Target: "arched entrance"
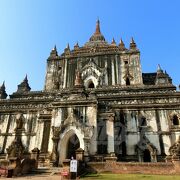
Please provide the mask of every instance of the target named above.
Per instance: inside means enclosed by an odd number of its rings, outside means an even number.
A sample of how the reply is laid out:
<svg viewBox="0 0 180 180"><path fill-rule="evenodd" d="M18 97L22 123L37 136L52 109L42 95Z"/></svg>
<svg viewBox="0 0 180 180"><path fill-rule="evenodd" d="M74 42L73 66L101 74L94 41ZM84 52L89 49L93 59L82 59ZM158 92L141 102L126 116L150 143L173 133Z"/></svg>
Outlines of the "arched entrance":
<svg viewBox="0 0 180 180"><path fill-rule="evenodd" d="M94 83L91 81L90 80L88 87L89 88L94 88Z"/></svg>
<svg viewBox="0 0 180 180"><path fill-rule="evenodd" d="M76 155L75 152L80 146L80 143L78 137L77 138L76 134L75 134L71 136L68 141L67 145L67 149L66 156L67 154L66 158L69 159L71 159L71 157L75 158Z"/></svg>
<svg viewBox="0 0 180 180"><path fill-rule="evenodd" d="M126 85L129 86L130 84L130 80L127 76L126 81Z"/></svg>
<svg viewBox="0 0 180 180"><path fill-rule="evenodd" d="M59 159L59 165L63 165L62 164L65 159L70 159L72 156L75 157L75 150L79 148L82 148L84 151L84 136L80 130L75 127L71 127L73 126L69 127L60 135L60 140L58 145Z"/></svg>
<svg viewBox="0 0 180 180"><path fill-rule="evenodd" d="M143 161L146 162L151 162L151 158L150 151L147 149L145 149L143 153Z"/></svg>

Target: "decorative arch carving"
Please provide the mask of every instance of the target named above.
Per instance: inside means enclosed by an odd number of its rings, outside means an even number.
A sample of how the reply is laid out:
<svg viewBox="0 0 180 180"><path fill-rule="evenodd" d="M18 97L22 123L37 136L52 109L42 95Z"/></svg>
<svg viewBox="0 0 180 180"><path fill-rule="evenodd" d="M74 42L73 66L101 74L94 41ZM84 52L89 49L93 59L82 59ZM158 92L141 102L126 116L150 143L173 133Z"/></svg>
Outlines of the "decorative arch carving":
<svg viewBox="0 0 180 180"><path fill-rule="evenodd" d="M60 139L58 147L59 155L59 164L62 164L63 162L64 159L65 161L67 154L67 150L68 142L71 136L72 137L74 135L76 135L80 143L80 148L84 149L84 140L83 142L84 136L81 131L77 129L74 127L69 127L60 135Z"/></svg>
<svg viewBox="0 0 180 180"><path fill-rule="evenodd" d="M178 141L175 142L169 149L170 155L165 159L170 160L168 159L173 160L179 160L180 158L180 135Z"/></svg>
<svg viewBox="0 0 180 180"><path fill-rule="evenodd" d="M101 68L94 62L92 58L90 58L89 62L82 68L81 73L82 78L84 82L85 87L89 87L87 86L89 81L92 81L94 84L96 88L102 81L103 76L106 72L107 74L107 67L103 68Z"/></svg>
<svg viewBox="0 0 180 180"><path fill-rule="evenodd" d="M136 146L136 150L140 160L141 162L143 158L142 159L143 153L146 149L149 150L151 158L151 162L155 162L157 161L156 157L157 153L157 148L150 142L148 138L144 135L141 139Z"/></svg>
<svg viewBox="0 0 180 180"><path fill-rule="evenodd" d="M59 162L61 165L63 160L66 156L66 150L62 150L66 148L59 148L62 147L66 147L68 140L71 136L75 134L78 138L80 143L80 148L82 148L87 155L89 152L90 141L93 135L94 127L89 125L85 123L80 123L80 119L76 116L73 109L71 109L71 111L68 117L64 121L60 127L59 136L59 143L58 147L59 155Z"/></svg>

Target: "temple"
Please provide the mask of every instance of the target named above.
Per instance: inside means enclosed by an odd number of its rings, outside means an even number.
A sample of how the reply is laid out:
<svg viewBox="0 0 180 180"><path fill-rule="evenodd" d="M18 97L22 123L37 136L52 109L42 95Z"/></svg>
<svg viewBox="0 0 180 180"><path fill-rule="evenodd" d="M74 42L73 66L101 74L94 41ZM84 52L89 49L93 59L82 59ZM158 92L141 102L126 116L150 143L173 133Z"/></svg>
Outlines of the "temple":
<svg viewBox="0 0 180 180"><path fill-rule="evenodd" d="M142 73L140 58L140 52L133 38L132 38L128 49L121 38L118 45L113 38L111 43L107 42L100 29L100 23L98 19L96 26L95 31L88 41L81 47L76 43L72 49L68 44L63 53L59 54L57 50L56 46L52 49L47 60L47 69L43 91L32 91L29 85L27 76L18 86L17 91L7 97L4 82L0 88L0 160L7 157L20 157L24 154L32 153L35 150L40 150L39 163L44 166L61 166L65 159L76 158L76 151L82 151L84 162L94 162L110 160L128 162L157 162L180 157L180 93L172 83L171 77L158 65L157 72L146 73Z"/></svg>

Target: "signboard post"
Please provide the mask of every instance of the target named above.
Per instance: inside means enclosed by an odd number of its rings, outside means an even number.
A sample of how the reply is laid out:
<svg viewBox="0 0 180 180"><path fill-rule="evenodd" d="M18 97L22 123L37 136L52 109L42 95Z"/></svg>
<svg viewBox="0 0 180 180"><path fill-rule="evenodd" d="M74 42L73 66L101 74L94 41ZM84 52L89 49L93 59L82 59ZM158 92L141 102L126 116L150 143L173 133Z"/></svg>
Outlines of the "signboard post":
<svg viewBox="0 0 180 180"><path fill-rule="evenodd" d="M70 171L71 173L75 173L76 175L76 179L77 177L77 160L71 160L70 163Z"/></svg>

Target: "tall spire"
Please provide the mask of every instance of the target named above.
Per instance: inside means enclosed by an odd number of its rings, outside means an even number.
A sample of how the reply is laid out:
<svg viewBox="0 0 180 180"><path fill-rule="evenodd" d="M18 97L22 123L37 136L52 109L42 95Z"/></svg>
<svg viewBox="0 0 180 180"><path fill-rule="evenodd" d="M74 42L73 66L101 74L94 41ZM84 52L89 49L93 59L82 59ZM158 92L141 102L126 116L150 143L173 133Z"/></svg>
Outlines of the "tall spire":
<svg viewBox="0 0 180 180"><path fill-rule="evenodd" d="M96 29L94 34L97 34L95 35L100 34L101 34L100 27L100 23L99 18L96 23Z"/></svg>
<svg viewBox="0 0 180 180"><path fill-rule="evenodd" d="M96 23L96 28L94 34L90 37L89 42L86 43L86 45L92 45L93 46L99 44L107 44L107 42L106 42L104 37L101 33L100 28L100 23L99 18Z"/></svg>

